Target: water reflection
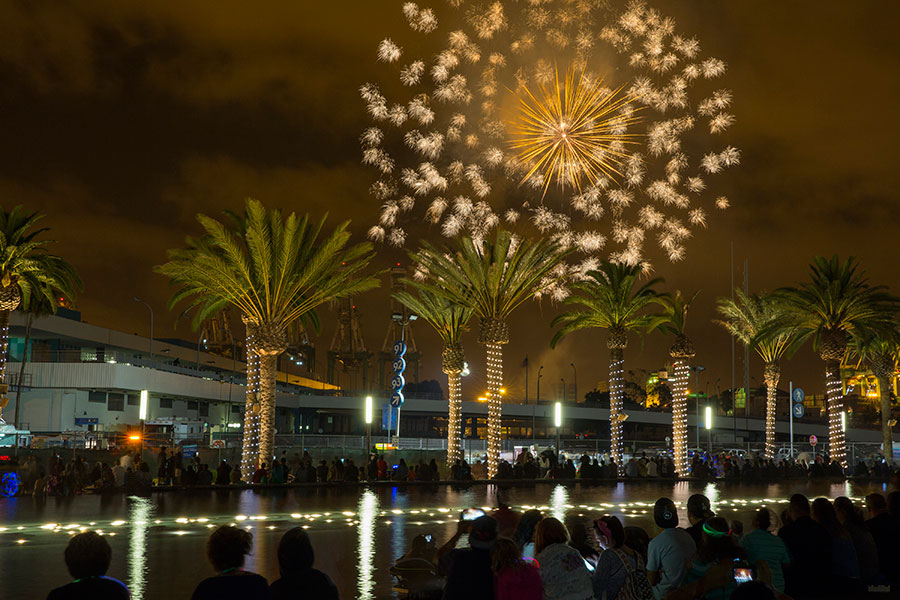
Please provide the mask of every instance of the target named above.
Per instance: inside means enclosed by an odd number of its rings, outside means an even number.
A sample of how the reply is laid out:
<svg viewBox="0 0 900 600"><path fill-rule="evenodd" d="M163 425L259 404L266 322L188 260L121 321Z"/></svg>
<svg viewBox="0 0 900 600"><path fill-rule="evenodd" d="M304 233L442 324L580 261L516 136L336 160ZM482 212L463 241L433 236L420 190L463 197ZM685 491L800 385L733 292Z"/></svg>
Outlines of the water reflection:
<svg viewBox="0 0 900 600"><path fill-rule="evenodd" d="M358 506L358 518L359 522L358 529L358 600L373 600L375 581L374 576L375 534L375 526L379 508L378 498L372 490L366 489L361 495Z"/></svg>
<svg viewBox="0 0 900 600"><path fill-rule="evenodd" d="M566 487L561 484L557 484L553 490L551 495L550 504L552 516L562 522L564 521L569 501L569 493Z"/></svg>
<svg viewBox="0 0 900 600"><path fill-rule="evenodd" d="M136 497L129 497L129 517L130 527L128 560L129 576L128 588L130 588L133 600L143 600L147 572L146 559L147 542L146 538L152 514L153 505L148 498Z"/></svg>

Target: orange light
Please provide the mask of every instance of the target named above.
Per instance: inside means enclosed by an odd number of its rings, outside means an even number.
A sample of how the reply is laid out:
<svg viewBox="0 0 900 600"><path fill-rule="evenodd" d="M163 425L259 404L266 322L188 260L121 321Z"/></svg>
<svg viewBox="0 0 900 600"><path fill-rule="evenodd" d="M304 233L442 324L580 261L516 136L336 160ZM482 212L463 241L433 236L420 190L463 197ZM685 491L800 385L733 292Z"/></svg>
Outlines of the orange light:
<svg viewBox="0 0 900 600"><path fill-rule="evenodd" d="M141 436L139 435L132 435L128 437L129 440L134 441L139 441L141 440Z"/></svg>

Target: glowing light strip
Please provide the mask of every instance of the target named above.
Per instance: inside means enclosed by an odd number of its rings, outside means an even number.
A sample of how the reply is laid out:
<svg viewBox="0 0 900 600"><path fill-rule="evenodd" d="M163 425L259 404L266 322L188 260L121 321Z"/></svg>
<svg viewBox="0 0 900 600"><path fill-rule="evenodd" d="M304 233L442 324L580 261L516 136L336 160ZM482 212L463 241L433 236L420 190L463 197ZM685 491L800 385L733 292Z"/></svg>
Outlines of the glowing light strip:
<svg viewBox="0 0 900 600"><path fill-rule="evenodd" d="M689 476L689 464L687 458L687 395L689 372L689 366L682 360L678 360L674 363L673 398L673 452L675 465L678 476L683 477Z"/></svg>
<svg viewBox="0 0 900 600"><path fill-rule="evenodd" d="M610 406L610 430L611 448L610 452L612 460L616 463L619 477L625 476L625 467L623 459L624 449L623 434L624 424L620 417L623 408L624 392L624 382L623 371L624 360L620 358L612 360L609 366Z"/></svg>
<svg viewBox="0 0 900 600"><path fill-rule="evenodd" d="M246 340L246 364L247 380L243 443L241 469L241 477L246 482L252 481L253 474L259 465L259 449L261 429L261 412L254 409L259 407L260 377L260 357L255 351L255 337L248 332Z"/></svg>
<svg viewBox="0 0 900 600"><path fill-rule="evenodd" d="M457 373L448 375L449 401L448 426L448 447L447 460L448 466L452 466L455 461L462 459L461 442L461 375Z"/></svg>
<svg viewBox="0 0 900 600"><path fill-rule="evenodd" d="M769 460L774 460L776 449L775 429L777 398L777 385L768 386L767 393L766 428L766 433L765 458Z"/></svg>
<svg viewBox="0 0 900 600"><path fill-rule="evenodd" d="M378 499L373 491L366 489L361 496L358 507L358 562L357 566L358 578L358 599L363 600L370 600L374 598L375 572L374 562L375 548L375 521L378 514Z"/></svg>
<svg viewBox="0 0 900 600"><path fill-rule="evenodd" d="M502 348L500 344L487 344L487 358L486 362L488 397L488 477L493 478L497 472L500 459L501 443L501 429L502 397L500 391L503 385Z"/></svg>
<svg viewBox="0 0 900 600"><path fill-rule="evenodd" d="M844 411L842 386L838 371L830 369L830 363L826 367L826 392L828 405L829 427L829 460L838 462L842 468L847 468L845 440L844 433L842 426L841 415Z"/></svg>

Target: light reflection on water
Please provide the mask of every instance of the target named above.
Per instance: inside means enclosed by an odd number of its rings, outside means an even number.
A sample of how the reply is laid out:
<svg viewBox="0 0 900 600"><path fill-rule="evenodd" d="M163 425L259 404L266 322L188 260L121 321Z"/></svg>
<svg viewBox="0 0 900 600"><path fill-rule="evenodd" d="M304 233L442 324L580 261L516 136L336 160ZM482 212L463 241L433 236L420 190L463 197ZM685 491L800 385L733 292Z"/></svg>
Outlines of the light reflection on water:
<svg viewBox="0 0 900 600"><path fill-rule="evenodd" d="M153 510L153 505L150 499L138 497L130 497L129 519L130 527L128 554L128 565L129 575L128 586L131 591L133 600L143 600L147 570L146 561L146 536Z"/></svg>
<svg viewBox="0 0 900 600"><path fill-rule="evenodd" d="M375 552L375 522L378 515L379 505L378 498L372 490L367 489L362 492L358 506L358 563L357 567L358 573L358 599L363 600L370 600L374 598L375 576L374 558Z"/></svg>
<svg viewBox="0 0 900 600"><path fill-rule="evenodd" d="M567 505L569 501L569 494L566 486L562 484L557 484L553 490L551 497L550 504L553 517L557 519L561 522L564 522L567 509Z"/></svg>

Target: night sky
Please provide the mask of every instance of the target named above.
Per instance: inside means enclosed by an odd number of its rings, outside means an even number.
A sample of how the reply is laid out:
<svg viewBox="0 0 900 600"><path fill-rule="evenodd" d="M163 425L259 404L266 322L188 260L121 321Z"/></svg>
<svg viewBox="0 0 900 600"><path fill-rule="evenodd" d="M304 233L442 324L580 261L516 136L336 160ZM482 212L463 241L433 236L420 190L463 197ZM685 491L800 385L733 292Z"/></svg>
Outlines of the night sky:
<svg viewBox="0 0 900 600"><path fill-rule="evenodd" d="M379 67L374 54L379 40L403 28L399 1L181 2L126 3L115 1L37 3L14 0L0 3L0 198L6 210L17 204L45 212L58 252L74 263L86 285L79 303L85 321L147 335L147 312L131 296L148 298L157 312L156 336L171 336L174 319L165 309L170 290L165 279L150 272L188 234L198 232L193 215L240 208L246 196L289 210L352 220L358 239L377 220L378 204L366 194L374 173L361 165L357 139L368 120L356 89ZM687 260L675 265L656 259L656 272L673 289L702 290L687 327L697 346L696 362L708 366L701 380L730 382L729 337L712 322L714 297L729 294L729 243L734 242L736 282L740 283L744 258L749 259L751 289L770 289L799 279L813 254L858 255L874 280L900 290L895 273L900 151L896 101L900 91L897 5L871 2L695 2L656 3L679 22L679 30L698 36L706 51L728 62L727 86L734 90L736 122L727 139L742 150L742 166L717 177L727 186L733 208L713 214L709 228L687 242ZM544 385L572 375L569 363L575 361L582 393L607 376L604 337L576 333L551 352L549 323L558 307L532 303L511 319L513 343L506 352L506 368L512 393L523 385L522 357L531 356L531 397L537 365L544 364ZM379 350L389 316L384 292L358 299L369 349ZM657 334L630 342L628 367L654 369L664 366L670 341ZM820 364L808 346L784 367L783 385L789 379L821 394ZM422 326L416 334L426 355L423 376L442 378L435 336ZM466 341L474 376L465 383L472 394L482 383L483 352L471 331ZM405 256L399 250L383 249L377 260L382 267ZM332 327L328 318L318 344L323 354L331 340ZM752 374L759 383L761 366L754 361Z"/></svg>

